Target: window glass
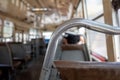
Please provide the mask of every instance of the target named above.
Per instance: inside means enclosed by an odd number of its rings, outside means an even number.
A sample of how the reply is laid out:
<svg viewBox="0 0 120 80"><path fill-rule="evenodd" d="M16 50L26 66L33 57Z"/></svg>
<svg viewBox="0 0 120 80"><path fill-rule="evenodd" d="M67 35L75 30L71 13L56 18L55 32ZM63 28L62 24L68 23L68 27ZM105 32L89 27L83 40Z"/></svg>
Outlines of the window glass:
<svg viewBox="0 0 120 80"><path fill-rule="evenodd" d="M19 42L22 42L22 33L19 33Z"/></svg>
<svg viewBox="0 0 120 80"><path fill-rule="evenodd" d="M103 13L103 7L102 0L86 0L86 3L88 16L89 19L93 19L99 15Z"/></svg>
<svg viewBox="0 0 120 80"><path fill-rule="evenodd" d="M118 9L118 14L117 12L118 16L118 23L120 26L120 9Z"/></svg>
<svg viewBox="0 0 120 80"><path fill-rule="evenodd" d="M11 42L12 40L12 38L6 38L5 42Z"/></svg>
<svg viewBox="0 0 120 80"><path fill-rule="evenodd" d="M3 33L3 37L12 37L14 25L11 21L5 20L4 22Z"/></svg>
<svg viewBox="0 0 120 80"><path fill-rule="evenodd" d="M16 33L15 34L15 41L18 42L18 38L19 40L18 36L19 37L18 35L20 34Z"/></svg>
<svg viewBox="0 0 120 80"><path fill-rule="evenodd" d="M27 43L27 34L25 33L23 35L24 37L24 41L22 42Z"/></svg>
<svg viewBox="0 0 120 80"><path fill-rule="evenodd" d="M53 32L43 32L43 35L46 43L48 43L50 39Z"/></svg>
<svg viewBox="0 0 120 80"><path fill-rule="evenodd" d="M107 60L108 56L107 58L107 53L106 40L106 35L103 33L98 32L90 30L87 30L88 40L89 38L89 46L91 51L92 49L92 52L96 53L106 58ZM104 17L102 17L98 19L95 21L102 23L104 23Z"/></svg>
<svg viewBox="0 0 120 80"><path fill-rule="evenodd" d="M33 39L37 38L37 30L33 28L31 28L29 32L29 38L30 40Z"/></svg>
<svg viewBox="0 0 120 80"><path fill-rule="evenodd" d="M120 46L120 36L119 35L115 35L114 38L114 42L115 46L114 44L115 48L114 46L115 50L116 56L116 61L120 62L120 48L119 50ZM118 9L117 13L114 9L113 12L113 16L112 14L113 21L113 25L116 26L120 26L120 9Z"/></svg>
<svg viewBox="0 0 120 80"><path fill-rule="evenodd" d="M30 35L36 35L37 33L36 29L31 28L29 32Z"/></svg>

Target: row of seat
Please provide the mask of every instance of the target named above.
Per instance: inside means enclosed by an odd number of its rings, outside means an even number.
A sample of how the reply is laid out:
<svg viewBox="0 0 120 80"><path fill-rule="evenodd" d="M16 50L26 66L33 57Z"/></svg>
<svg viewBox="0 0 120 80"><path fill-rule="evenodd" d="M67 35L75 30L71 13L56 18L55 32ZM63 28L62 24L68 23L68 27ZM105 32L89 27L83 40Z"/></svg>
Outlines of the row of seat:
<svg viewBox="0 0 120 80"><path fill-rule="evenodd" d="M63 44L60 42L59 41L57 48L55 58L55 60L59 60L62 61L60 60L71 61L90 61L90 59L87 49L86 44ZM53 66L51 70L50 77L49 76L50 79L48 80L56 80L60 79L60 76L58 71L55 67L54 69L54 63Z"/></svg>
<svg viewBox="0 0 120 80"><path fill-rule="evenodd" d="M79 44L66 44L68 45L63 45L61 46L62 50L61 56L60 60L64 60L75 61L89 61L89 57L88 53L85 52L84 48L85 44L77 45Z"/></svg>
<svg viewBox="0 0 120 80"><path fill-rule="evenodd" d="M36 39L32 39L30 45L31 43L32 48L32 52L36 54L31 54L36 57L40 54L40 55L44 54L46 50L46 46L45 42L43 38L40 38Z"/></svg>
<svg viewBox="0 0 120 80"><path fill-rule="evenodd" d="M61 52L60 59L55 60L53 64L54 66L54 71L53 71L50 73L56 72L57 76L57 78L56 79L51 78L51 77L55 77L52 75L52 76L50 75L50 79L51 80L57 80L55 79L65 80L119 80L120 78L120 63L116 62L103 62L105 63L99 62L91 62L89 56L86 44L80 45L68 44L70 45L62 45L61 48L62 51ZM94 56L103 61L106 61L105 58L102 57L95 54L92 54L92 56Z"/></svg>
<svg viewBox="0 0 120 80"><path fill-rule="evenodd" d="M120 80L120 63L118 62L103 62L105 63L101 62L84 62L78 61L80 62L76 61L63 61L57 60L59 61L54 61L55 66L60 73L61 76L60 76L62 80Z"/></svg>
<svg viewBox="0 0 120 80"><path fill-rule="evenodd" d="M31 60L31 56L30 53L26 53L26 52L23 46L25 46L21 43L11 42L9 43L0 43L0 71L1 75L0 76L0 80L5 80L3 79L8 80L13 80L15 76L17 69L21 68L21 67L25 66L26 63L30 60Z"/></svg>

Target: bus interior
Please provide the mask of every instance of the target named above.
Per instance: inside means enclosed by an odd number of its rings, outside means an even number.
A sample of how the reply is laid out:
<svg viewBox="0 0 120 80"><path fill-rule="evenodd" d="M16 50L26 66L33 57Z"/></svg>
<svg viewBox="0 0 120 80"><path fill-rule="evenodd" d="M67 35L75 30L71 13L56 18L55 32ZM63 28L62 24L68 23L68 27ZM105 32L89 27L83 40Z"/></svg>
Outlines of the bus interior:
<svg viewBox="0 0 120 80"><path fill-rule="evenodd" d="M120 22L120 0L0 0L0 80L120 80Z"/></svg>

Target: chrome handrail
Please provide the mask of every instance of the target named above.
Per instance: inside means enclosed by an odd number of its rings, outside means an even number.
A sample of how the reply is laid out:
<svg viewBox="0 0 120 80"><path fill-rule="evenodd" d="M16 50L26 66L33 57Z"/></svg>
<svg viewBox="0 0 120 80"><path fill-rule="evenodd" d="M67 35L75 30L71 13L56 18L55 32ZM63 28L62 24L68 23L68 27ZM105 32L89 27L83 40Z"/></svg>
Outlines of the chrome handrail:
<svg viewBox="0 0 120 80"><path fill-rule="evenodd" d="M43 65L41 72L40 80L47 80L49 79L50 71L50 70L52 66L52 64L54 60L56 48L58 43L58 39L61 34L68 29L76 26L83 27L84 27L91 30L96 31L103 33L109 34L113 34L115 35L120 34L120 29L119 27L115 27L110 25L105 24L93 21L79 18L75 18L77 19L74 19L67 21L59 26L55 31L52 36L50 40L46 54Z"/></svg>

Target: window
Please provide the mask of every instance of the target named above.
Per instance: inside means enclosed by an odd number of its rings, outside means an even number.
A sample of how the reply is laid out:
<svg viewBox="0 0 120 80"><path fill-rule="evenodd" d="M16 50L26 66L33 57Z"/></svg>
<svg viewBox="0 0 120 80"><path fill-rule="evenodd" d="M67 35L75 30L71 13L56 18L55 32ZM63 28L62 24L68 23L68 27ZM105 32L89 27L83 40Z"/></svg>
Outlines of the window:
<svg viewBox="0 0 120 80"><path fill-rule="evenodd" d="M46 43L48 43L50 39L53 32L43 32L43 35Z"/></svg>
<svg viewBox="0 0 120 80"><path fill-rule="evenodd" d="M88 45L91 51L100 55L106 58L108 58L107 53L106 41L106 37L105 34L98 32L86 29L88 30L86 30L87 38ZM85 8L87 17L87 19L93 20L94 18L98 17L98 18L94 20L101 23L104 23L104 16L100 14L103 14L103 4L102 0L84 0L87 1L83 4L85 4Z"/></svg>
<svg viewBox="0 0 120 80"><path fill-rule="evenodd" d="M19 42L19 33L15 33L15 41L18 42Z"/></svg>
<svg viewBox="0 0 120 80"><path fill-rule="evenodd" d="M107 59L108 59L107 52L106 39L106 38L105 34L98 32L90 30L87 30L87 35L89 36L87 36L89 43L89 47L91 51L104 57ZM98 21L96 22L104 23L104 17L103 16L101 17L95 21Z"/></svg>
<svg viewBox="0 0 120 80"><path fill-rule="evenodd" d="M119 50L120 46L120 36L119 35L115 35L114 38L115 49L116 55L116 59L117 57L116 61L120 62L120 48ZM116 26L120 26L120 9L118 9L117 13L114 9L113 12L113 16L112 14L113 20L113 25Z"/></svg>
<svg viewBox="0 0 120 80"><path fill-rule="evenodd" d="M33 39L37 38L37 30L33 28L31 28L29 32L29 38L30 40Z"/></svg>
<svg viewBox="0 0 120 80"><path fill-rule="evenodd" d="M93 19L99 15L101 15L103 12L103 5L102 0L86 0L87 11L88 15L88 19Z"/></svg>
<svg viewBox="0 0 120 80"><path fill-rule="evenodd" d="M11 21L5 20L4 22L3 33L3 37L12 37L14 26L14 25Z"/></svg>

